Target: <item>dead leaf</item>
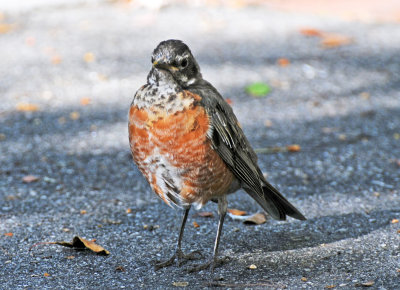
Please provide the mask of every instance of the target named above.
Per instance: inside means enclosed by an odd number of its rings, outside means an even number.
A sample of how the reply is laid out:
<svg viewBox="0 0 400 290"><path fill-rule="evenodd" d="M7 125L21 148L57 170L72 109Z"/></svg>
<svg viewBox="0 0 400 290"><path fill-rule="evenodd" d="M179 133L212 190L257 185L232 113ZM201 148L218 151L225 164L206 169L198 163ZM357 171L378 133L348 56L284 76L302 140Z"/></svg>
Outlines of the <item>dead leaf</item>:
<svg viewBox="0 0 400 290"><path fill-rule="evenodd" d="M374 281L370 280L372 281L369 281L361 283L362 286L366 287L370 287L374 285Z"/></svg>
<svg viewBox="0 0 400 290"><path fill-rule="evenodd" d="M0 133L0 141L2 141L6 140L6 135L2 133Z"/></svg>
<svg viewBox="0 0 400 290"><path fill-rule="evenodd" d="M129 208L125 210L126 214L128 214L132 213L132 209L130 208Z"/></svg>
<svg viewBox="0 0 400 290"><path fill-rule="evenodd" d="M324 33L321 31L317 29L309 28L302 28L304 29L300 29L300 33L305 36L318 37L322 37Z"/></svg>
<svg viewBox="0 0 400 290"><path fill-rule="evenodd" d="M331 289L336 287L336 285L328 285L324 287L327 289Z"/></svg>
<svg viewBox="0 0 400 290"><path fill-rule="evenodd" d="M246 212L241 210L235 209L228 209L227 211L233 215L239 216L243 216L246 215Z"/></svg>
<svg viewBox="0 0 400 290"><path fill-rule="evenodd" d="M18 103L16 106L17 111L27 112L31 112L38 111L39 109L39 107L37 105L28 103Z"/></svg>
<svg viewBox="0 0 400 290"><path fill-rule="evenodd" d="M0 23L0 34L5 34L13 30L15 26L15 25L4 23Z"/></svg>
<svg viewBox="0 0 400 290"><path fill-rule="evenodd" d="M126 271L124 267L122 266L118 266L114 269L117 271L121 272L125 272Z"/></svg>
<svg viewBox="0 0 400 290"><path fill-rule="evenodd" d="M31 175L27 175L23 177L22 180L25 183L30 183L35 182L39 180L39 177L37 176Z"/></svg>
<svg viewBox="0 0 400 290"><path fill-rule="evenodd" d="M300 145L296 144L291 144L293 145L289 145L286 147L289 152L299 152L301 149Z"/></svg>
<svg viewBox="0 0 400 290"><path fill-rule="evenodd" d="M85 210L80 210L80 214L83 215L87 213L87 211Z"/></svg>
<svg viewBox="0 0 400 290"><path fill-rule="evenodd" d="M211 212L199 212L195 215L197 216L204 217L213 217L213 213Z"/></svg>
<svg viewBox="0 0 400 290"><path fill-rule="evenodd" d="M290 63L290 61L286 58L280 58L277 60L277 64L282 67L285 67L289 65Z"/></svg>
<svg viewBox="0 0 400 290"><path fill-rule="evenodd" d="M92 52L88 52L86 53L85 53L83 58L85 62L89 63L95 61L95 57L93 53Z"/></svg>
<svg viewBox="0 0 400 290"><path fill-rule="evenodd" d="M56 65L61 63L62 61L62 60L61 56L57 55L55 55L51 57L51 61L53 65L54 64Z"/></svg>
<svg viewBox="0 0 400 290"><path fill-rule="evenodd" d="M248 266L248 268L253 270L258 268L257 267L257 266L253 264L252 264Z"/></svg>
<svg viewBox="0 0 400 290"><path fill-rule="evenodd" d="M6 236L12 237L13 235L13 233L11 232L3 234Z"/></svg>
<svg viewBox="0 0 400 290"><path fill-rule="evenodd" d="M90 241L82 238L78 236L75 236L71 242L59 241L61 242L40 242L33 245L29 248L29 252L30 251L35 247L39 245L60 245L66 247L72 248L75 250L85 250L87 249L99 255L109 255L110 253L102 247L99 245L95 243L96 239L94 239Z"/></svg>
<svg viewBox="0 0 400 290"><path fill-rule="evenodd" d="M247 224L254 224L258 225L262 224L266 222L266 218L264 214L262 213L257 213L253 215L244 220L244 223Z"/></svg>
<svg viewBox="0 0 400 290"><path fill-rule="evenodd" d="M76 111L74 111L70 113L70 119L73 120L78 120L80 117L80 113Z"/></svg>
<svg viewBox="0 0 400 290"><path fill-rule="evenodd" d="M399 223L399 220L397 219L392 219L391 223L393 223L391 224Z"/></svg>
<svg viewBox="0 0 400 290"><path fill-rule="evenodd" d="M72 255L71 256L67 256L66 259L74 259L76 257Z"/></svg>
<svg viewBox="0 0 400 290"><path fill-rule="evenodd" d="M47 277L52 276L48 273L46 272L45 271L44 276Z"/></svg>
<svg viewBox="0 0 400 290"><path fill-rule="evenodd" d="M189 282L173 282L172 285L176 287L187 287L189 284Z"/></svg>
<svg viewBox="0 0 400 290"><path fill-rule="evenodd" d="M347 36L342 35L338 34L324 34L322 41L321 39L321 44L323 48L332 48L349 44L354 41L353 40L353 39Z"/></svg>
<svg viewBox="0 0 400 290"><path fill-rule="evenodd" d="M193 225L195 228L199 228L201 226L195 221L193 221Z"/></svg>
<svg viewBox="0 0 400 290"><path fill-rule="evenodd" d="M31 46L35 45L36 41L37 40L33 37L28 37L25 39L25 43L29 46Z"/></svg>
<svg viewBox="0 0 400 290"><path fill-rule="evenodd" d="M91 103L91 99L87 97L83 97L85 98L81 98L80 103L82 106L85 106L90 104Z"/></svg>
<svg viewBox="0 0 400 290"><path fill-rule="evenodd" d="M267 119L267 120L264 121L264 126L268 128L272 127L273 125L272 121Z"/></svg>
<svg viewBox="0 0 400 290"><path fill-rule="evenodd" d="M303 277L302 276L301 281L306 282L309 280L305 277Z"/></svg>

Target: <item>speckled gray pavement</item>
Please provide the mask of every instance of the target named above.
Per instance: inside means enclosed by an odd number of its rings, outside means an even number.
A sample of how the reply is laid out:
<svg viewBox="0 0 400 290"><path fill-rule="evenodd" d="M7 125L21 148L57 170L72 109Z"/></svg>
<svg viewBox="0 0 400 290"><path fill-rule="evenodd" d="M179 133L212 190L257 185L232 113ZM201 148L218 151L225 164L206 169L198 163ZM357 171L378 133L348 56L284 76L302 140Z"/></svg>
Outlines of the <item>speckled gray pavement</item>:
<svg viewBox="0 0 400 290"><path fill-rule="evenodd" d="M10 31L0 36L0 289L61 289L174 288L174 282L186 282L189 288L206 288L211 278L208 271L190 274L175 266L153 272L152 261L170 257L174 250L181 212L168 207L153 194L131 160L127 134L127 112L134 93L146 80L152 50L162 39L179 38L188 44L197 58L205 78L215 85L225 98L229 98L245 132L255 148L300 144L301 152L259 155L259 164L272 183L305 214L308 220L304 222L291 219L285 222L270 220L259 226L252 227L227 217L220 247L222 255L231 259L213 273L223 287L314 289L329 287L348 289L370 282L375 289L398 289L400 280L400 224L391 221L400 217L400 23L351 22L334 18L276 11L261 6L198 8L193 6L175 5L156 10L104 1L55 1L52 5L33 0L30 7L2 7L2 24L12 24ZM184 249L199 249L205 256L211 253L217 225L216 206L211 203L201 210L214 212L213 219L190 215L184 239ZM28 248L38 242L71 240L75 235L94 240L112 253L106 257L52 245ZM351 37L352 44L330 49L321 48L319 37L305 37L298 30L308 27ZM229 207L256 213L260 208L243 191L229 197ZM272 85L272 91L266 98L253 98L244 93L245 86L256 81L263 81ZM38 105L38 112L21 112L15 108L23 103ZM21 182L25 175L37 175L40 180L28 184ZM275 62L282 57L290 60L290 65L282 67ZM83 98L90 98L90 105L81 105ZM253 263L258 269L248 269ZM194 220L201 226L195 229Z"/></svg>

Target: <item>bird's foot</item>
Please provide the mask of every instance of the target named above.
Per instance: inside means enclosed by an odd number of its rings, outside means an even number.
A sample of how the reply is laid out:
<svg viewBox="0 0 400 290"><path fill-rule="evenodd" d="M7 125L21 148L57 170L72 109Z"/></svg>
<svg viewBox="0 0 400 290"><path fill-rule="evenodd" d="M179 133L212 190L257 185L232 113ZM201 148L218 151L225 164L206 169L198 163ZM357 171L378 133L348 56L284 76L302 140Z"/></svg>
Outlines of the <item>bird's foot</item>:
<svg viewBox="0 0 400 290"><path fill-rule="evenodd" d="M229 261L229 257L219 258L221 259L219 259L215 257L210 258L206 263L193 266L194 267L190 267L186 270L190 273L194 272L198 272L202 270L210 268L211 272L212 273L215 268L220 266Z"/></svg>
<svg viewBox="0 0 400 290"><path fill-rule="evenodd" d="M172 257L166 261L157 263L154 267L156 271L162 268L170 266L177 260L177 263L178 267L179 267L186 263L187 261L192 260L198 259L202 257L200 251L194 251L188 254L184 254L179 248Z"/></svg>

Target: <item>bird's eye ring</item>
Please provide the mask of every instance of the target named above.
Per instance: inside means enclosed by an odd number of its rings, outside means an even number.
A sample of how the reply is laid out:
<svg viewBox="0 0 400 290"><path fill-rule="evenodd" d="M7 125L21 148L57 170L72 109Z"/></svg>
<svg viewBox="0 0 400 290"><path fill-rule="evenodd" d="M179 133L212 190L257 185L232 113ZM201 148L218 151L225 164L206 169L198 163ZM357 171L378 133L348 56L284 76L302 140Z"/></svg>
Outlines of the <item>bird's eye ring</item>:
<svg viewBox="0 0 400 290"><path fill-rule="evenodd" d="M188 65L188 61L186 58L182 60L180 64L181 67L184 68Z"/></svg>

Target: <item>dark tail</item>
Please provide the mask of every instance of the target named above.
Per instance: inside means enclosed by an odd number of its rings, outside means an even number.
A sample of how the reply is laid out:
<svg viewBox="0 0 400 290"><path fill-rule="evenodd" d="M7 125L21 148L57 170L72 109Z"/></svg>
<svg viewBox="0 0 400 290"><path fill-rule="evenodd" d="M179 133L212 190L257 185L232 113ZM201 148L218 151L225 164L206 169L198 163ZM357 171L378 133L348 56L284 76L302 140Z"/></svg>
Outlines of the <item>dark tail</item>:
<svg viewBox="0 0 400 290"><path fill-rule="evenodd" d="M275 219L280 220L286 220L287 215L300 220L306 220L302 213L295 208L280 192L267 182L263 187L263 197L251 190L245 189L248 194L260 204L263 209Z"/></svg>

